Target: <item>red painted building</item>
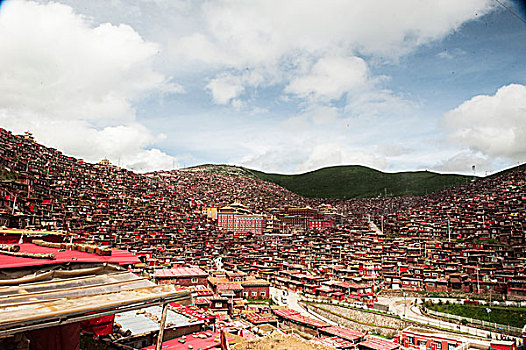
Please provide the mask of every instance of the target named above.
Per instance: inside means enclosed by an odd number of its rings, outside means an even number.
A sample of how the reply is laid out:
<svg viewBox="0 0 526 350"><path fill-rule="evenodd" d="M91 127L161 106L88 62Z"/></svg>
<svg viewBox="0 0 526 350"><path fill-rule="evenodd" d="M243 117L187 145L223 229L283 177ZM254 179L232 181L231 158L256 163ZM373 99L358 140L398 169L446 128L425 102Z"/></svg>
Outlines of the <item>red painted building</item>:
<svg viewBox="0 0 526 350"><path fill-rule="evenodd" d="M234 203L230 205L219 209L217 215L217 224L220 229L236 233L242 233L251 232L255 234L262 234L266 224L264 215L253 214L244 206L238 203Z"/></svg>
<svg viewBox="0 0 526 350"><path fill-rule="evenodd" d="M473 342L473 338L465 338L460 335L456 336L450 333L446 334L442 332L434 330L426 329L410 326L402 331L399 336L395 336L395 342L399 343L403 348L419 350L452 350L463 345L468 345L465 349L473 348L495 350L516 350L517 348L515 341L511 340L489 340L480 339L474 345L476 346L469 346L469 343Z"/></svg>
<svg viewBox="0 0 526 350"><path fill-rule="evenodd" d="M373 336L368 335L370 336L366 336L366 338L363 342L359 343L358 344L358 349L361 350L395 350L400 348L400 345L391 341Z"/></svg>
<svg viewBox="0 0 526 350"><path fill-rule="evenodd" d="M179 267L181 268L163 269L158 269L154 270L153 275L158 284L176 284L182 286L195 286L200 285L207 286L207 280L208 274L201 269L197 267Z"/></svg>
<svg viewBox="0 0 526 350"><path fill-rule="evenodd" d="M302 208L295 208L288 207L274 210L273 213L286 227L300 227L306 229L321 229L334 227L334 222L332 218L316 209L308 207Z"/></svg>
<svg viewBox="0 0 526 350"><path fill-rule="evenodd" d="M260 280L256 280L252 281L246 281L241 283L243 290L243 297L246 299L270 299L270 294L269 289L270 285L268 282Z"/></svg>
<svg viewBox="0 0 526 350"><path fill-rule="evenodd" d="M448 290L448 280L446 279L425 279L424 281L425 289L426 291L431 292L447 292Z"/></svg>
<svg viewBox="0 0 526 350"><path fill-rule="evenodd" d="M510 340L493 340L491 343L490 350L516 350L517 348L516 344L514 341Z"/></svg>
<svg viewBox="0 0 526 350"><path fill-rule="evenodd" d="M270 299L269 289L270 284L267 280L257 279L242 272L238 272L226 271L225 273L226 277L209 277L208 281L214 291L219 294L226 297L233 298L256 299Z"/></svg>

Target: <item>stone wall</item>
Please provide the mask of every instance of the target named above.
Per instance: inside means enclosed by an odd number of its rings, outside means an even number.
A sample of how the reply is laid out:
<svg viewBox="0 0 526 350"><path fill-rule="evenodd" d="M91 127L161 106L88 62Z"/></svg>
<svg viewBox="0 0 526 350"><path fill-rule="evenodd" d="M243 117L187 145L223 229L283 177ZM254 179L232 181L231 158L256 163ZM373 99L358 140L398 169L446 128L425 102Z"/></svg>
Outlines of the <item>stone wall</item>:
<svg viewBox="0 0 526 350"><path fill-rule="evenodd" d="M365 311L356 310L335 305L327 304L312 304L302 303L302 306L306 309L322 316L341 325L357 330L364 333L368 333L377 334L388 337L393 337L396 333L398 329L402 329L410 325L411 323L398 319L400 318L386 316Z"/></svg>

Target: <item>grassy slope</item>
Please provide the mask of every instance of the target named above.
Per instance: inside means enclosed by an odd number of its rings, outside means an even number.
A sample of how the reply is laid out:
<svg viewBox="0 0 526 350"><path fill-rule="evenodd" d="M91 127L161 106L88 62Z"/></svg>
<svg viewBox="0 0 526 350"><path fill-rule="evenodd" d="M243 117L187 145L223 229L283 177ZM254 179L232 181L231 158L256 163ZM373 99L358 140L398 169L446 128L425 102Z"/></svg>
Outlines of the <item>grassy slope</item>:
<svg viewBox="0 0 526 350"><path fill-rule="evenodd" d="M362 166L338 166L325 168L299 175L290 175L270 174L252 170L250 171L264 180L276 183L294 192L307 197L330 198L339 198L344 199L360 197L375 197L379 196L421 195L450 187L462 185L473 178L469 176L431 173L427 171L392 173L385 173Z"/></svg>
<svg viewBox="0 0 526 350"><path fill-rule="evenodd" d="M522 328L526 322L525 320L526 314L526 308L508 307L499 307L491 306L491 321L499 324L508 325L519 328ZM488 315L486 310L486 306L477 305L445 304L441 305L435 304L430 306L430 308L437 311L451 314L466 317L473 318L485 321L488 321Z"/></svg>

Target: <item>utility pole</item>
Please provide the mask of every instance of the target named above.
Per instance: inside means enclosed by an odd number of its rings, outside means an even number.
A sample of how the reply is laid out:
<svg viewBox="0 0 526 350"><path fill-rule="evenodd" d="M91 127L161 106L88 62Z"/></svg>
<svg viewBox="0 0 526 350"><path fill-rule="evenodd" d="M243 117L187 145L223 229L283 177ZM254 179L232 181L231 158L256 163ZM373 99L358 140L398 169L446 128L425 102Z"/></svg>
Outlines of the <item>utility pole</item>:
<svg viewBox="0 0 526 350"><path fill-rule="evenodd" d="M375 265L373 261L373 275L372 273L373 281L372 289L373 295L373 300L374 302L376 297L375 290Z"/></svg>
<svg viewBox="0 0 526 350"><path fill-rule="evenodd" d="M404 315L403 315L405 318L406 314L406 297L407 293L405 292L403 293L404 299Z"/></svg>
<svg viewBox="0 0 526 350"><path fill-rule="evenodd" d="M13 200L12 214L10 215L14 215L16 202L17 198L17 195L15 193L14 202Z"/></svg>
<svg viewBox="0 0 526 350"><path fill-rule="evenodd" d="M477 288L478 292L476 293L480 294L480 286L479 277L479 273L478 260L477 263L476 267L477 271Z"/></svg>
<svg viewBox="0 0 526 350"><path fill-rule="evenodd" d="M490 328L489 333L490 331L490 338L492 337L491 334L491 330L492 328L490 314L491 314L491 310L490 308L486 308L486 310L488 314L489 324Z"/></svg>

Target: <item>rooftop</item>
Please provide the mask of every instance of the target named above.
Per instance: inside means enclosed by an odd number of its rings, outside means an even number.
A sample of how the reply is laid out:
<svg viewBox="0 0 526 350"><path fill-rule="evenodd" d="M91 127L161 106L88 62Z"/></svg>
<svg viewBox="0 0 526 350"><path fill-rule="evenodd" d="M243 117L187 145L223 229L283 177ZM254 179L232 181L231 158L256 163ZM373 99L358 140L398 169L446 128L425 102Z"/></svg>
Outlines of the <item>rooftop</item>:
<svg viewBox="0 0 526 350"><path fill-rule="evenodd" d="M190 302L191 296L189 292L177 289L172 285L158 286L127 271L119 271L109 266L95 268L68 270L56 270L29 275L16 280L0 280L0 307L0 336L12 334L25 330L38 329L60 324L67 324L107 315L115 314L128 310L133 310L147 306L176 301L182 303Z"/></svg>
<svg viewBox="0 0 526 350"><path fill-rule="evenodd" d="M179 350L198 349L205 350L210 349L214 349L220 345L219 332L205 331L203 332L196 333L189 335L183 336L170 340L163 342L161 348L164 350ZM155 349L155 345L143 348L143 350L150 349Z"/></svg>
<svg viewBox="0 0 526 350"><path fill-rule="evenodd" d="M367 336L369 337L363 342L359 343L360 348L361 346L366 347L371 349L380 350L392 350L396 349L400 347L399 344L383 339L371 336Z"/></svg>
<svg viewBox="0 0 526 350"><path fill-rule="evenodd" d="M141 262L136 255L124 250L112 249L110 256L103 256L92 253L83 252L75 250L51 248L39 246L32 243L23 243L18 245L21 249L16 253L28 253L35 256L16 256L0 254L0 267L3 269L50 265L66 263L110 263L124 265L129 265ZM38 254L53 254L55 259L37 258Z"/></svg>
<svg viewBox="0 0 526 350"><path fill-rule="evenodd" d="M178 267L180 268L164 269L158 269L154 270L154 274L153 274L155 278L161 278L165 277L169 278L188 277L206 277L209 275L204 271L197 267Z"/></svg>
<svg viewBox="0 0 526 350"><path fill-rule="evenodd" d="M115 315L115 322L119 323L124 331L130 330L133 335L137 335L157 331L159 331L159 320L161 320L162 311L162 307L158 306L152 306L144 309L129 311ZM188 326L194 324L203 323L201 322L191 322L189 318L171 310L167 310L166 328Z"/></svg>

